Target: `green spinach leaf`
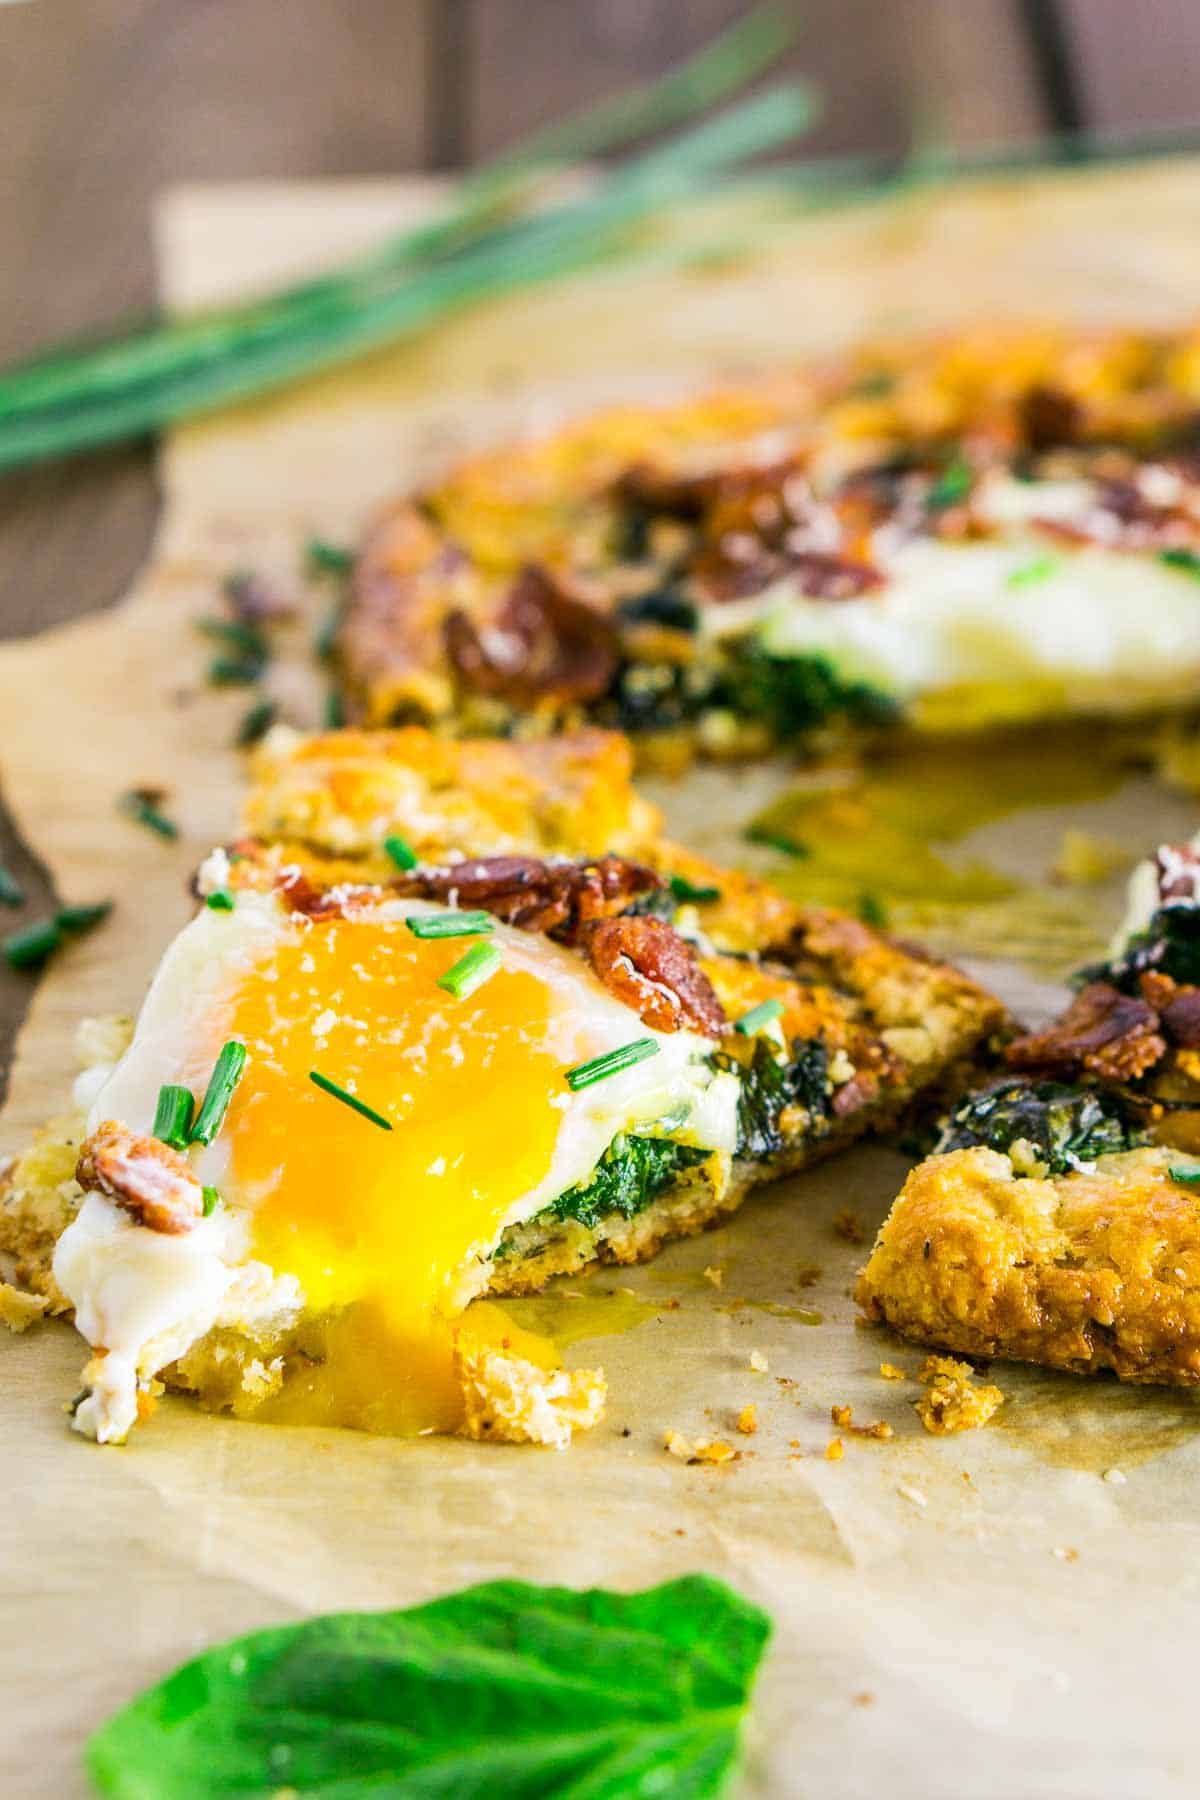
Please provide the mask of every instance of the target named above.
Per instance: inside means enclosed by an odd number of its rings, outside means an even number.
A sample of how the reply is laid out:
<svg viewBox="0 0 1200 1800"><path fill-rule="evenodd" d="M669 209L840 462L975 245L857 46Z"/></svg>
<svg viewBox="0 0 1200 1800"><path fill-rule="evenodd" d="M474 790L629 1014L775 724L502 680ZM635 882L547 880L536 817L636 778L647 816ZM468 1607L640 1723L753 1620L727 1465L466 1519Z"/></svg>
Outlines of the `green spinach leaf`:
<svg viewBox="0 0 1200 1800"><path fill-rule="evenodd" d="M329 1800L391 1795L411 1800L506 1800L511 1797L613 1800L652 1795L680 1800L719 1794L733 1768L751 1685L771 1630L766 1615L717 1581L697 1574L630 1596L496 1581L405 1611L333 1615L251 1634L204 1653L134 1701L94 1734L86 1760L99 1792L113 1800L251 1800L287 1792Z"/></svg>

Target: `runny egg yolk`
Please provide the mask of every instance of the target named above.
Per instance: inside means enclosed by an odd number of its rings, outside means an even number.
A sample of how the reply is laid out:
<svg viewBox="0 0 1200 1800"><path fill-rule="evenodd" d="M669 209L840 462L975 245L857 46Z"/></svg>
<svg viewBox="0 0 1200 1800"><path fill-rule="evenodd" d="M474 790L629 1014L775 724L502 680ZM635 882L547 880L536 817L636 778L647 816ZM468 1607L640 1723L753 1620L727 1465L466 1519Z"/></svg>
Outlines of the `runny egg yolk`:
<svg viewBox="0 0 1200 1800"><path fill-rule="evenodd" d="M228 1032L245 1040L249 1058L223 1127L236 1191L254 1205L254 1252L275 1268L297 1274L316 1319L281 1392L258 1416L290 1421L348 1425L390 1433L455 1428L461 1405L451 1363L455 1329L551 1367L558 1361L551 1345L509 1323L498 1307L476 1304L460 1327L447 1283L475 1246L490 1246L510 1206L544 1180L550 1170L567 1095L561 1051L576 1039L566 995L527 969L503 966L469 998L455 999L436 982L477 938L419 940L399 921L297 918L238 989L228 1016ZM310 1082L315 1068L391 1122L387 1132Z"/></svg>

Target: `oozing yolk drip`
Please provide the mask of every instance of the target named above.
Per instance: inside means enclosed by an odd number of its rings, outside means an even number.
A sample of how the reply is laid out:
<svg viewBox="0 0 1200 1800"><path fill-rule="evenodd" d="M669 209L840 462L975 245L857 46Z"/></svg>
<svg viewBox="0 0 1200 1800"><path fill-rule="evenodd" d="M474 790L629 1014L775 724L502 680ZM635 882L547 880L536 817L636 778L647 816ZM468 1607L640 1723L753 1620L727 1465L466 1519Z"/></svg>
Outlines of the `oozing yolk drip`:
<svg viewBox="0 0 1200 1800"><path fill-rule="evenodd" d="M301 1364L258 1417L352 1426L394 1434L454 1427L462 1411L451 1361L456 1329L552 1367L558 1362L552 1346L508 1323L497 1307L476 1305L459 1328L448 1283L474 1247L490 1245L509 1207L545 1179L552 1162L567 1091L554 1039L562 1043L566 1002L550 984L524 969L503 967L471 997L458 1001L435 984L474 939L417 940L402 923L351 919L291 923L283 940L241 985L229 1015L229 1031L245 1040L250 1055L225 1123L237 1192L253 1205L255 1252L273 1267L297 1275L316 1319L303 1340ZM387 1118L394 1129L385 1131L309 1081L315 1068Z"/></svg>

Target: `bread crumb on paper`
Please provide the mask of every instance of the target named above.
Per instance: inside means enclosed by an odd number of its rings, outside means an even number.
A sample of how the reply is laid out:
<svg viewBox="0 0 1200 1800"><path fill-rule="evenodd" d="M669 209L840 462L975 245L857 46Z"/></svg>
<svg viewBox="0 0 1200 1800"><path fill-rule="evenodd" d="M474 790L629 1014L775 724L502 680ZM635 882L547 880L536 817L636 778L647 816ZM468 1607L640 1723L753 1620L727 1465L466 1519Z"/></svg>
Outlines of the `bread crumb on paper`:
<svg viewBox="0 0 1200 1800"><path fill-rule="evenodd" d="M994 1385L974 1386L975 1371L970 1364L956 1359L934 1355L927 1358L918 1374L918 1380L929 1389L914 1406L926 1430L935 1435L946 1435L983 1426L1004 1402L1003 1392Z"/></svg>
<svg viewBox="0 0 1200 1800"><path fill-rule="evenodd" d="M664 1434L664 1447L670 1455L690 1464L721 1464L737 1459L740 1453L730 1444L722 1440L690 1440L681 1433L669 1428Z"/></svg>
<svg viewBox="0 0 1200 1800"><path fill-rule="evenodd" d="M882 1362L879 1366L879 1373L882 1378L889 1381L894 1381L907 1379L904 1371L897 1366L889 1362Z"/></svg>
<svg viewBox="0 0 1200 1800"><path fill-rule="evenodd" d="M848 1207L837 1213L832 1222L832 1228L835 1235L850 1245L862 1245L866 1239L865 1229L857 1214Z"/></svg>
<svg viewBox="0 0 1200 1800"><path fill-rule="evenodd" d="M928 1505L927 1496L919 1489L907 1484L902 1484L897 1487L896 1491L899 1496L918 1508L923 1509Z"/></svg>
<svg viewBox="0 0 1200 1800"><path fill-rule="evenodd" d="M721 1289L723 1281L724 1268L709 1265L703 1269L703 1276L714 1288Z"/></svg>
<svg viewBox="0 0 1200 1800"><path fill-rule="evenodd" d="M738 1432L748 1436L757 1432L758 1426L757 1406L753 1403L749 1403L742 1407L737 1416L736 1425Z"/></svg>
<svg viewBox="0 0 1200 1800"><path fill-rule="evenodd" d="M869 1425L854 1425L851 1406L833 1404L830 1409L831 1422L838 1429L857 1437L879 1440L889 1440L894 1434L892 1425L884 1420L876 1421Z"/></svg>
<svg viewBox="0 0 1200 1800"><path fill-rule="evenodd" d="M769 1369L769 1362L767 1356L758 1349L752 1349L749 1356L749 1368L756 1373L767 1373Z"/></svg>
<svg viewBox="0 0 1200 1800"><path fill-rule="evenodd" d="M824 1454L826 1460L833 1462L840 1461L844 1457L845 1449L843 1441L840 1437L834 1437L826 1446Z"/></svg>
<svg viewBox="0 0 1200 1800"><path fill-rule="evenodd" d="M49 1304L48 1296L31 1293L4 1282L0 1282L0 1320L14 1333L22 1333L43 1316Z"/></svg>

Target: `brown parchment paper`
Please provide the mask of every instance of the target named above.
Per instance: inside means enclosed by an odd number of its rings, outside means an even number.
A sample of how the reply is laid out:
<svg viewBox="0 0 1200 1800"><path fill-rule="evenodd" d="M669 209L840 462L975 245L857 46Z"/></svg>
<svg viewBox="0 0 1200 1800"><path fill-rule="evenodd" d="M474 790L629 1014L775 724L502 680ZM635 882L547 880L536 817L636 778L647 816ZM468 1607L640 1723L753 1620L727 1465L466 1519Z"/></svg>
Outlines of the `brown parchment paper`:
<svg viewBox="0 0 1200 1800"><path fill-rule="evenodd" d="M855 1328L848 1287L865 1251L836 1237L831 1221L849 1206L872 1232L905 1168L895 1153L868 1147L760 1197L722 1231L579 1289L630 1287L649 1304L637 1328L570 1353L608 1368L612 1399L607 1422L566 1455L234 1424L170 1401L127 1448L100 1450L69 1434L63 1411L83 1357L71 1328L54 1324L0 1340L0 1618L0 1792L10 1800L83 1795L78 1750L93 1724L179 1660L226 1635L324 1609L405 1605L489 1576L634 1587L700 1568L724 1577L772 1611L778 1632L759 1690L743 1784L750 1794L943 1800L1073 1800L1194 1793L1192 1694L1200 1637L1200 1412L1187 1394L1145 1393L1000 1368L1008 1402L995 1425L957 1439L928 1439L910 1409L916 1387L879 1378L881 1358L913 1371L921 1358L884 1334ZM618 394L647 394L874 332L1035 313L1168 324L1196 309L1200 167L1168 162L900 200L778 228L752 258L686 272L604 275L498 305L282 399L176 434L162 452L166 505L151 566L115 611L0 651L1 779L19 825L70 901L116 896L113 921L59 959L39 986L20 1040L0 1145L11 1150L63 1102L79 1016L134 1008L161 949L188 914L185 874L236 815L240 769L228 741L245 697L205 690L194 616L211 609L214 580L242 562L288 573L311 531L345 542L374 502L466 447ZM432 204L428 183L183 190L161 212L162 278L169 300L198 302L339 257ZM779 776L706 774L664 795L675 826L719 850ZM1142 783L1076 816L1145 847L1189 823L1189 810ZM1015 866L1044 867L1065 820L1042 811L991 830L989 845ZM115 813L115 796L141 781L167 786L182 838L168 846ZM735 1441L743 1456L724 1468L687 1467L662 1452L665 1427ZM832 1402L895 1425L890 1443L847 1441L842 1462L824 1460ZM1038 1012L1057 997L1012 967L991 971L1011 1000ZM297 713L314 705L310 679L286 663L278 678ZM738 1437L733 1412L757 1401L759 1434Z"/></svg>

